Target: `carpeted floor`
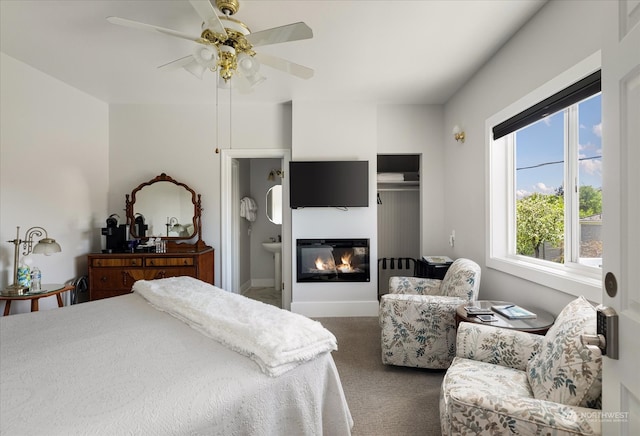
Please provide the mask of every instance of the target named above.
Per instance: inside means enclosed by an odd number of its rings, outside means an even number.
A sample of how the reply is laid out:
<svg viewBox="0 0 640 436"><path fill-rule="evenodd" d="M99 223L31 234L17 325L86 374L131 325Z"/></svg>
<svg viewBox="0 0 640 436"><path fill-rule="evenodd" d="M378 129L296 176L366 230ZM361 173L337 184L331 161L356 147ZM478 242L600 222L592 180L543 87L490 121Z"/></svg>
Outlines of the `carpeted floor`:
<svg viewBox="0 0 640 436"><path fill-rule="evenodd" d="M380 331L377 317L351 317L347 318L316 318L337 337L339 349L333 355L354 421L353 436L387 436L440 435L439 410L439 390L445 371L386 366L381 363Z"/></svg>
<svg viewBox="0 0 640 436"><path fill-rule="evenodd" d="M439 408L439 390L445 371L389 366L381 364L380 329L377 317L343 317L341 318L315 318L337 337L339 349L333 355L354 422L352 434L356 436L423 436L440 435ZM272 288L251 288L243 295L281 308L281 296Z"/></svg>

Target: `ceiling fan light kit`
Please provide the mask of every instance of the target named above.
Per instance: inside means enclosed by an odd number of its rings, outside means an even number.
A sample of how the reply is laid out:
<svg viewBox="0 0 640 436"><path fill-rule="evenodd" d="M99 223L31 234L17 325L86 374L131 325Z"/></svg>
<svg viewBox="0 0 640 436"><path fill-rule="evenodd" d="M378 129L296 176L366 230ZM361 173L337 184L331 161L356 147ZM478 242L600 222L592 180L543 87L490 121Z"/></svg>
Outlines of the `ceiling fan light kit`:
<svg viewBox="0 0 640 436"><path fill-rule="evenodd" d="M200 36L197 37L173 30L117 17L107 17L108 22L124 26L161 33L174 37L190 40L197 43L192 54L158 67L164 71L181 67L201 80L206 70L218 72L218 87L229 88L231 79L238 76L251 88L267 79L259 73L261 63L271 67L307 80L313 76L313 70L277 57L257 54L254 47L285 42L313 38L312 30L304 23L300 22L258 32L252 33L244 23L231 17L239 10L239 0L215 0L216 8L225 15L219 16L209 0L188 0L203 21Z"/></svg>

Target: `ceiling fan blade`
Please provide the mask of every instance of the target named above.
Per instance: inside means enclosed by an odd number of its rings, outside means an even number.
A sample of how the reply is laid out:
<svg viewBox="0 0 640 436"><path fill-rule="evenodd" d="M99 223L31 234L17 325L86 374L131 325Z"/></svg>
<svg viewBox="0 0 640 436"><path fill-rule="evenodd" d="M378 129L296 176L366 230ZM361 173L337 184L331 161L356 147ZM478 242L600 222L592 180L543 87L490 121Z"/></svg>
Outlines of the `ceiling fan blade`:
<svg viewBox="0 0 640 436"><path fill-rule="evenodd" d="M303 22L300 22L291 24L252 33L245 38L254 46L261 46L299 40L308 39L313 37L312 29Z"/></svg>
<svg viewBox="0 0 640 436"><path fill-rule="evenodd" d="M110 16L106 18L110 23L132 28L148 31L162 33L167 35L184 39L197 42L200 40L200 37L157 26L122 18Z"/></svg>
<svg viewBox="0 0 640 436"><path fill-rule="evenodd" d="M157 67L160 70L167 71L176 69L181 68L194 61L193 55L188 55L178 59L162 65Z"/></svg>
<svg viewBox="0 0 640 436"><path fill-rule="evenodd" d="M261 63L272 68L280 70L303 79L308 79L314 76L314 70L310 68L273 56L262 53L256 53L255 58Z"/></svg>
<svg viewBox="0 0 640 436"><path fill-rule="evenodd" d="M209 0L189 0L192 6L204 22L204 27L224 36L224 40L228 37L225 29L217 14L215 9L212 5Z"/></svg>

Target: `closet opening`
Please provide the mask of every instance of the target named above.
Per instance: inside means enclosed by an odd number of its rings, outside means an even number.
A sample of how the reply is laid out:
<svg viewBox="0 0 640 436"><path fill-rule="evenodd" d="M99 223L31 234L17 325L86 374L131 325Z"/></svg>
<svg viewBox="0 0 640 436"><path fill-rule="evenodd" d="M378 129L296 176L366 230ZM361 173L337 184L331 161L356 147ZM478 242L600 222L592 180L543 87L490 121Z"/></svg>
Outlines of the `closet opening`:
<svg viewBox="0 0 640 436"><path fill-rule="evenodd" d="M378 296L387 293L389 278L393 276L414 276L416 261L421 255L421 228L420 224L421 210L421 170L420 166L421 154L378 154L377 159L377 207L378 229Z"/></svg>

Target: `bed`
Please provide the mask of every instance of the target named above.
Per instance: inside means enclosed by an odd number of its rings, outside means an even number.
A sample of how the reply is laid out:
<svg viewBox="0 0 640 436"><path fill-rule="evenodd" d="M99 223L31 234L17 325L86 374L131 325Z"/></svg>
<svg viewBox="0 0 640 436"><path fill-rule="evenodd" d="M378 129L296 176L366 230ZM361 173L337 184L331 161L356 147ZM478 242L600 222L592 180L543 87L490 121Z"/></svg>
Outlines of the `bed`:
<svg viewBox="0 0 640 436"><path fill-rule="evenodd" d="M0 434L32 434L65 435L116 434L165 435L171 434L248 435L349 435L353 423L331 352L318 352L271 373L256 361L255 352L249 347L224 345L226 338L214 340L200 321L197 326L189 325L189 313L173 313L142 296L139 291L126 295L47 311L8 316L0 318ZM252 319L263 310L278 317L274 310L291 315L300 316L216 289L233 297L233 304L250 304ZM218 293L213 299L211 307L219 307ZM218 324L212 324L217 330L225 330ZM266 328L257 327L256 336ZM222 313L230 308L223 305Z"/></svg>

